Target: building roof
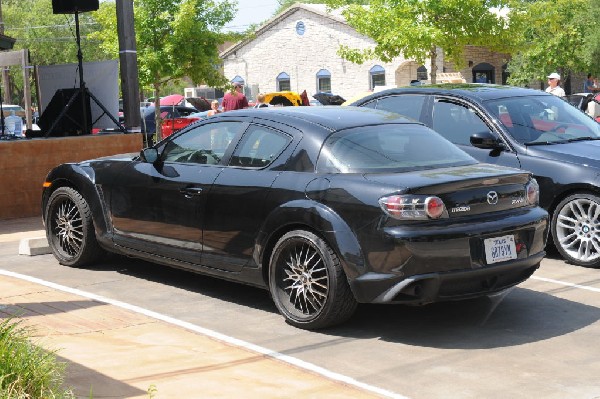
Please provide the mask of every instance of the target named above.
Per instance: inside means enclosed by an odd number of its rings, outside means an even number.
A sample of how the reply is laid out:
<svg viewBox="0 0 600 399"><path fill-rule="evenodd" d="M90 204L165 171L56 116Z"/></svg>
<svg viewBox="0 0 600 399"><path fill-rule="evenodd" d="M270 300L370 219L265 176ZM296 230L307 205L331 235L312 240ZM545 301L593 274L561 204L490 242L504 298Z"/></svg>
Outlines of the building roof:
<svg viewBox="0 0 600 399"><path fill-rule="evenodd" d="M254 32L254 36L243 40L236 43L222 52L220 55L221 58L225 58L254 40L259 36L267 32L272 27L281 21L287 18L298 11L303 10L310 12L343 24L347 24L347 23L341 12L341 9L327 10L327 6L324 4L313 4L295 3L284 11L270 19L262 25Z"/></svg>

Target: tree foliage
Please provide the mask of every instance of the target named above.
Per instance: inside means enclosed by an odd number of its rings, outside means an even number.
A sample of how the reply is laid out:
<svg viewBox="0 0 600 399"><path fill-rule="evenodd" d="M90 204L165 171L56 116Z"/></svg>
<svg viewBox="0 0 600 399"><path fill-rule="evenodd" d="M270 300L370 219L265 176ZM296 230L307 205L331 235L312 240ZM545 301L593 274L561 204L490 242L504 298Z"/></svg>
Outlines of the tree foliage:
<svg viewBox="0 0 600 399"><path fill-rule="evenodd" d="M301 2L299 3L316 4L323 4L325 0L305 0L301 1L293 0L278 0L279 6L275 12L275 16L276 15L284 11L296 3ZM343 3L348 4L361 4L365 5L370 2L367 0L347 0Z"/></svg>
<svg viewBox="0 0 600 399"><path fill-rule="evenodd" d="M52 0L2 0L2 15L5 26L5 34L16 39L14 49L29 49L32 64L39 65L50 65L77 62L77 50L75 32L75 19L74 14L52 14ZM107 54L97 50L98 42L90 37L90 33L99 30L99 25L95 22L94 13L79 13L82 52L85 60L97 61L106 58Z"/></svg>
<svg viewBox="0 0 600 399"><path fill-rule="evenodd" d="M16 39L14 50L28 49L30 54L30 64L35 65L49 65L73 63L77 63L77 50L75 32L75 19L73 14L52 14L52 0L2 0L2 15L5 26L4 34ZM99 27L94 18L94 13L79 13L82 53L85 61L95 61L107 59L108 55L98 49L98 42L90 38L90 33L96 31ZM21 68L14 65L11 69L11 96L16 103L20 103L23 96L23 86Z"/></svg>
<svg viewBox="0 0 600 399"><path fill-rule="evenodd" d="M515 5L515 20L519 20L522 27L519 46L520 51L516 52L509 65L510 77L508 81L512 84L525 84L536 79L544 80L547 75L554 71L559 71L563 76L567 76L570 72L583 72L600 73L600 25L593 10L599 10L600 0L556 0L550 1L544 0L532 2L523 2Z"/></svg>
<svg viewBox="0 0 600 399"><path fill-rule="evenodd" d="M226 36L220 33L224 25L234 18L235 4L227 1L201 0L134 0L135 27L137 43L137 53L139 80L142 87L152 87L156 99L160 98L161 90L167 83L187 77L196 84L203 83L216 87L222 87L228 83L218 68L221 62L219 58L218 45L223 43ZM118 41L116 32L115 3L104 2L96 17L104 29L96 36L102 40L102 48L117 57ZM161 122L157 106L157 132L160 132Z"/></svg>
<svg viewBox="0 0 600 399"><path fill-rule="evenodd" d="M376 46L365 49L357 49L342 45L338 53L344 58L356 63L362 63L370 59L378 59L389 62L395 57L402 55L422 63L429 57L432 65L431 78L435 84L437 50L443 51L445 57L459 67L464 64L463 55L464 46L469 45L484 46L492 50L504 52L512 48L514 41L510 33L509 19L500 14L508 12L507 0L371 0L368 6L352 4L345 0L326 0L327 4L335 8L342 8L342 12L349 25L362 34L374 40Z"/></svg>

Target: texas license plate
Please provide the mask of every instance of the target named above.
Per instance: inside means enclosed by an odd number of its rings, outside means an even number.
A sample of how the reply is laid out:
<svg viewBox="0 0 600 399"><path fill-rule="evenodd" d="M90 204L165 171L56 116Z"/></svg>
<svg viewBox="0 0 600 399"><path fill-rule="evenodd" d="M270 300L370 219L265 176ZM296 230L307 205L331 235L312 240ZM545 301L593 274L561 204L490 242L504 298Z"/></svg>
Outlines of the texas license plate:
<svg viewBox="0 0 600 399"><path fill-rule="evenodd" d="M490 264L518 258L517 257L515 243L513 235L501 236L503 237L489 238L484 240L486 259L487 264Z"/></svg>

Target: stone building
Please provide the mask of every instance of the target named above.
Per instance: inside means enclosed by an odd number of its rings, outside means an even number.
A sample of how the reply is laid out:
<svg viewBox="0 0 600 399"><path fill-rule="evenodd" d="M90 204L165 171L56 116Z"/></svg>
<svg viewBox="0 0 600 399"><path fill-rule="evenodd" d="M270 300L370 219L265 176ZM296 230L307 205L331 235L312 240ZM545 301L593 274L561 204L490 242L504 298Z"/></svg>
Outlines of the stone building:
<svg viewBox="0 0 600 399"><path fill-rule="evenodd" d="M252 38L236 43L221 53L224 74L229 80L244 82L247 96L254 99L258 92L289 90L300 92L306 90L309 96L320 91L331 92L347 99L370 90L377 86L386 86L390 87L405 86L416 80L424 81L429 80L430 64L421 65L413 60L397 57L389 63L373 60L360 65L343 59L337 55L338 46L343 45L353 48L372 48L375 44L371 39L360 34L347 24L338 9L327 13L325 5L297 3L261 26ZM467 46L465 53L467 68L460 71L467 82L486 80L491 83L504 83L506 78L502 71L507 59L506 55L494 53L482 48ZM438 56L438 72L455 72L452 64L444 62L443 56Z"/></svg>

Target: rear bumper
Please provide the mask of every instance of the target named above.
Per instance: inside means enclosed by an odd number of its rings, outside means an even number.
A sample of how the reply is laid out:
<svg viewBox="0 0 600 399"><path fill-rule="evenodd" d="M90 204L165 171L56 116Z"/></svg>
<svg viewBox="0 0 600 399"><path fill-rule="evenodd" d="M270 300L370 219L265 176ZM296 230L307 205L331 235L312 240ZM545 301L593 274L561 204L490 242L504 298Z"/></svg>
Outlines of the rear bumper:
<svg viewBox="0 0 600 399"><path fill-rule="evenodd" d="M350 282L353 291L358 302L367 303L394 303L413 304L417 305L441 301L465 299L477 297L495 293L516 285L528 279L540 265L545 253L543 251L523 259L517 259L497 265L472 269L415 275L405 278L392 274L367 273Z"/></svg>

